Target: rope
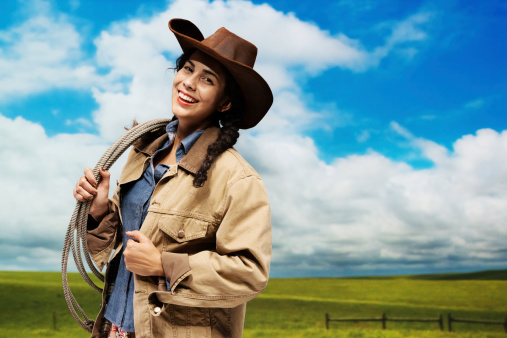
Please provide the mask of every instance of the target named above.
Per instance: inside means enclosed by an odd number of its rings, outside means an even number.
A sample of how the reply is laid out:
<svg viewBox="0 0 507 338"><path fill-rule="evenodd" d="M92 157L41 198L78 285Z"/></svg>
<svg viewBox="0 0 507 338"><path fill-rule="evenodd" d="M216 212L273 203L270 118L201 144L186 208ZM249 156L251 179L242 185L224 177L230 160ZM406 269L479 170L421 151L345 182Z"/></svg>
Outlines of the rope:
<svg viewBox="0 0 507 338"><path fill-rule="evenodd" d="M67 269L70 251L72 251L73 258L79 272L88 285L98 292L102 293L102 288L98 287L90 278L83 263L82 256L84 256L88 266L93 273L100 281L104 282L104 277L97 269L93 263L90 255L86 239L88 214L91 203L89 200L84 202L77 202L68 226L63 246L62 261L62 278L64 295L70 311L76 321L86 330L91 333L93 329L94 321L88 318L83 310L80 306L72 293L68 284L67 275ZM93 171L96 180L99 183L102 177L99 172L99 167L108 170L133 142L144 134L168 124L171 119L155 119L135 126L119 138L110 146L97 163Z"/></svg>

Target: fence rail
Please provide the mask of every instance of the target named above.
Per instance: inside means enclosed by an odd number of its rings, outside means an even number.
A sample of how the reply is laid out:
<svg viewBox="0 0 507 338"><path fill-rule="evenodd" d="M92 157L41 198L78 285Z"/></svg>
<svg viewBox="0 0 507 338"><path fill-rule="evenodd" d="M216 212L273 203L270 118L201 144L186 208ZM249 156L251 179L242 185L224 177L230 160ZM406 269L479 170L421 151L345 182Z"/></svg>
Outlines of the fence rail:
<svg viewBox="0 0 507 338"><path fill-rule="evenodd" d="M491 321L475 320L463 319L453 318L449 313L447 319L448 326L448 330L452 332L452 324L453 322L466 323L474 324L495 325L502 325L504 329L504 330L507 334L507 316L503 322L497 321Z"/></svg>
<svg viewBox="0 0 507 338"><path fill-rule="evenodd" d="M325 319L326 329L329 329L329 322L382 322L382 329L386 330L386 324L388 321L395 322L425 322L438 323L441 331L445 330L444 329L443 317L441 314L438 319L418 318L388 318L384 312L381 318L349 318L331 319L328 313L325 313ZM454 317L449 313L447 316L447 321L448 331L452 331L453 323L466 323L473 324L496 325L502 325L507 334L507 316L504 321L489 321L481 320L463 319L459 319Z"/></svg>
<svg viewBox="0 0 507 338"><path fill-rule="evenodd" d="M329 329L329 322L382 322L382 329L386 330L387 323L388 321L397 322L433 322L439 324L440 330L444 331L443 322L443 318L442 314L438 319L418 318L388 318L384 312L381 318L353 318L331 319L328 313L325 314L326 320L326 329Z"/></svg>

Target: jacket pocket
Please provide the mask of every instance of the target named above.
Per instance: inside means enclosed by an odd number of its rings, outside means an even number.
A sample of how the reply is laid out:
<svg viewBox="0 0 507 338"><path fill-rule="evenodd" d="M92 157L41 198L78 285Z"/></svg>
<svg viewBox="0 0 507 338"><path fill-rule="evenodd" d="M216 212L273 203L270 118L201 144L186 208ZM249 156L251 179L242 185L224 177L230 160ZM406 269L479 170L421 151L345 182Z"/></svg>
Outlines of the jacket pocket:
<svg viewBox="0 0 507 338"><path fill-rule="evenodd" d="M162 215L158 222L158 228L163 232L170 237L171 241L178 243L183 243L194 240L202 239L206 237L208 233L208 228L210 227L210 223L199 219L177 215Z"/></svg>
<svg viewBox="0 0 507 338"><path fill-rule="evenodd" d="M213 337L212 332L212 318L210 316L210 309L204 308L187 307L168 304L164 306L164 308L159 314L151 316L150 320L152 337L172 337L177 338L196 337L203 338L208 337ZM215 335L215 337L222 337L224 336Z"/></svg>

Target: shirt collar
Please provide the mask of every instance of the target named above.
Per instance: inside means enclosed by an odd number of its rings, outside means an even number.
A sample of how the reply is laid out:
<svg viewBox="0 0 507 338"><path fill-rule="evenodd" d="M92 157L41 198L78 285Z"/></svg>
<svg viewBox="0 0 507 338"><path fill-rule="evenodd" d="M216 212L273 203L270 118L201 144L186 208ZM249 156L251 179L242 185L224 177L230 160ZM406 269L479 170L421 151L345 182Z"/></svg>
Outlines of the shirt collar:
<svg viewBox="0 0 507 338"><path fill-rule="evenodd" d="M179 163L179 167L184 169L195 175L199 169L206 156L208 146L214 142L215 142L220 132L220 128L216 125L210 125L204 132L192 148L188 150L189 154L183 158ZM166 131L167 128L161 127L144 135L133 144L133 147L138 151L142 153L146 156L151 156L157 150L167 141L168 135Z"/></svg>
<svg viewBox="0 0 507 338"><path fill-rule="evenodd" d="M184 154L187 154L192 147L205 130L196 130L181 141L181 146L183 150ZM174 120L169 123L166 127L166 131L168 135L170 142L172 143L174 139L177 129L179 122L179 120Z"/></svg>

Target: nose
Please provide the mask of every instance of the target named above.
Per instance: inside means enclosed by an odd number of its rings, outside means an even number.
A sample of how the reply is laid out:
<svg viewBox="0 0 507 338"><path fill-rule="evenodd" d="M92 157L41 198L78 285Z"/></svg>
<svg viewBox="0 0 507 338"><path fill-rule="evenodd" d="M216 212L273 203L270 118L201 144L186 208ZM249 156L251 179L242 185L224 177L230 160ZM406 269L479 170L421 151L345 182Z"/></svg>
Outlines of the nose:
<svg viewBox="0 0 507 338"><path fill-rule="evenodd" d="M195 73L190 75L183 81L183 85L188 89L194 90L196 89L197 73L196 75Z"/></svg>

